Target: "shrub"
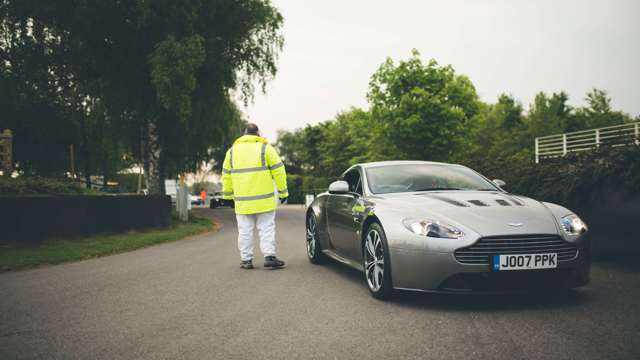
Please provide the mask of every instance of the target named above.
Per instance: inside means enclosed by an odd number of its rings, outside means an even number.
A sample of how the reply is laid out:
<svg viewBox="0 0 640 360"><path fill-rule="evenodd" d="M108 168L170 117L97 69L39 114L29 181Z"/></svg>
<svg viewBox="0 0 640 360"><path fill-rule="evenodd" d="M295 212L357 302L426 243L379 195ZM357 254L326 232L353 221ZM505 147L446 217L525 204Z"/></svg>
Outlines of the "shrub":
<svg viewBox="0 0 640 360"><path fill-rule="evenodd" d="M61 178L51 178L33 177L21 176L16 178L0 177L0 195L69 195L94 194L98 192L93 190L82 188L69 179Z"/></svg>

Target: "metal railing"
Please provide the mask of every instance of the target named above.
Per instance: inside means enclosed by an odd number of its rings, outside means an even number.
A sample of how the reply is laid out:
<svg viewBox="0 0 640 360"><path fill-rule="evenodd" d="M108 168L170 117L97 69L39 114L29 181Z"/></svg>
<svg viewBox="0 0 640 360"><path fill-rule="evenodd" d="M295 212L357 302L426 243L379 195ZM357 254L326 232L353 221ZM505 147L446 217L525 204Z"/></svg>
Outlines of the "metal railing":
<svg viewBox="0 0 640 360"><path fill-rule="evenodd" d="M566 133L539 137L535 137L535 159L538 164L542 158L546 158L563 156L570 152L575 152L591 150L605 144L612 146L628 145L634 143L640 146L640 122L636 121L630 123L587 130Z"/></svg>

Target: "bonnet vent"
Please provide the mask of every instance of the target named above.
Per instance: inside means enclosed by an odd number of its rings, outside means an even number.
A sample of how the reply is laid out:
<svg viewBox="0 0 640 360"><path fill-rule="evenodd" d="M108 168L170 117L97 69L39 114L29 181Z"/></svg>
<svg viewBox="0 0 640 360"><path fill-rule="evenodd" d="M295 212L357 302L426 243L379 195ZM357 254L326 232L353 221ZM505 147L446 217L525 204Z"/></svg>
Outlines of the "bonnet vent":
<svg viewBox="0 0 640 360"><path fill-rule="evenodd" d="M442 196L430 194L424 194L424 196L425 196L439 200L456 206L463 207L470 207L467 204Z"/></svg>
<svg viewBox="0 0 640 360"><path fill-rule="evenodd" d="M488 204L480 200L468 200L468 202L478 206L489 206Z"/></svg>
<svg viewBox="0 0 640 360"><path fill-rule="evenodd" d="M511 206L511 204L505 200L501 199L496 199L496 202L501 205L504 206Z"/></svg>

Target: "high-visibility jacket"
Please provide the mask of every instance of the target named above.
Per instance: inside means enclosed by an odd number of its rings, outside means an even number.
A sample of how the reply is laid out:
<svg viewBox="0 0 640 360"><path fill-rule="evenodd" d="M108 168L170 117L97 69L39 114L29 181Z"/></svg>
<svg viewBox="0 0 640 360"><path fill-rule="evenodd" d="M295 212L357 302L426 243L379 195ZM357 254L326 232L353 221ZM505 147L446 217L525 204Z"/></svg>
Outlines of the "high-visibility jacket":
<svg viewBox="0 0 640 360"><path fill-rule="evenodd" d="M223 199L233 199L235 203L235 213L240 214L250 214L261 213L275 210L276 204L275 190L277 187L278 197L283 198L288 197L285 167L275 149L262 137L251 135L244 135L236 140L233 145L227 152L223 164L222 173Z"/></svg>

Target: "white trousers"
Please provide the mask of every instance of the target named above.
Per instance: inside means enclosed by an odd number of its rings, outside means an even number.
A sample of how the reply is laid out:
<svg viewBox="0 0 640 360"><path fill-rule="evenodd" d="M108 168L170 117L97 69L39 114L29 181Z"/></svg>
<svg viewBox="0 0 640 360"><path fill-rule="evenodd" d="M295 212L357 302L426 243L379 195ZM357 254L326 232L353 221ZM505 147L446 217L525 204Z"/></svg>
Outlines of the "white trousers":
<svg viewBox="0 0 640 360"><path fill-rule="evenodd" d="M253 259L254 237L254 229L257 228L260 240L260 249L263 256L276 256L275 225L275 211L271 211L263 213L246 215L240 214L236 214L238 229L238 247L240 251L241 260L245 261Z"/></svg>

